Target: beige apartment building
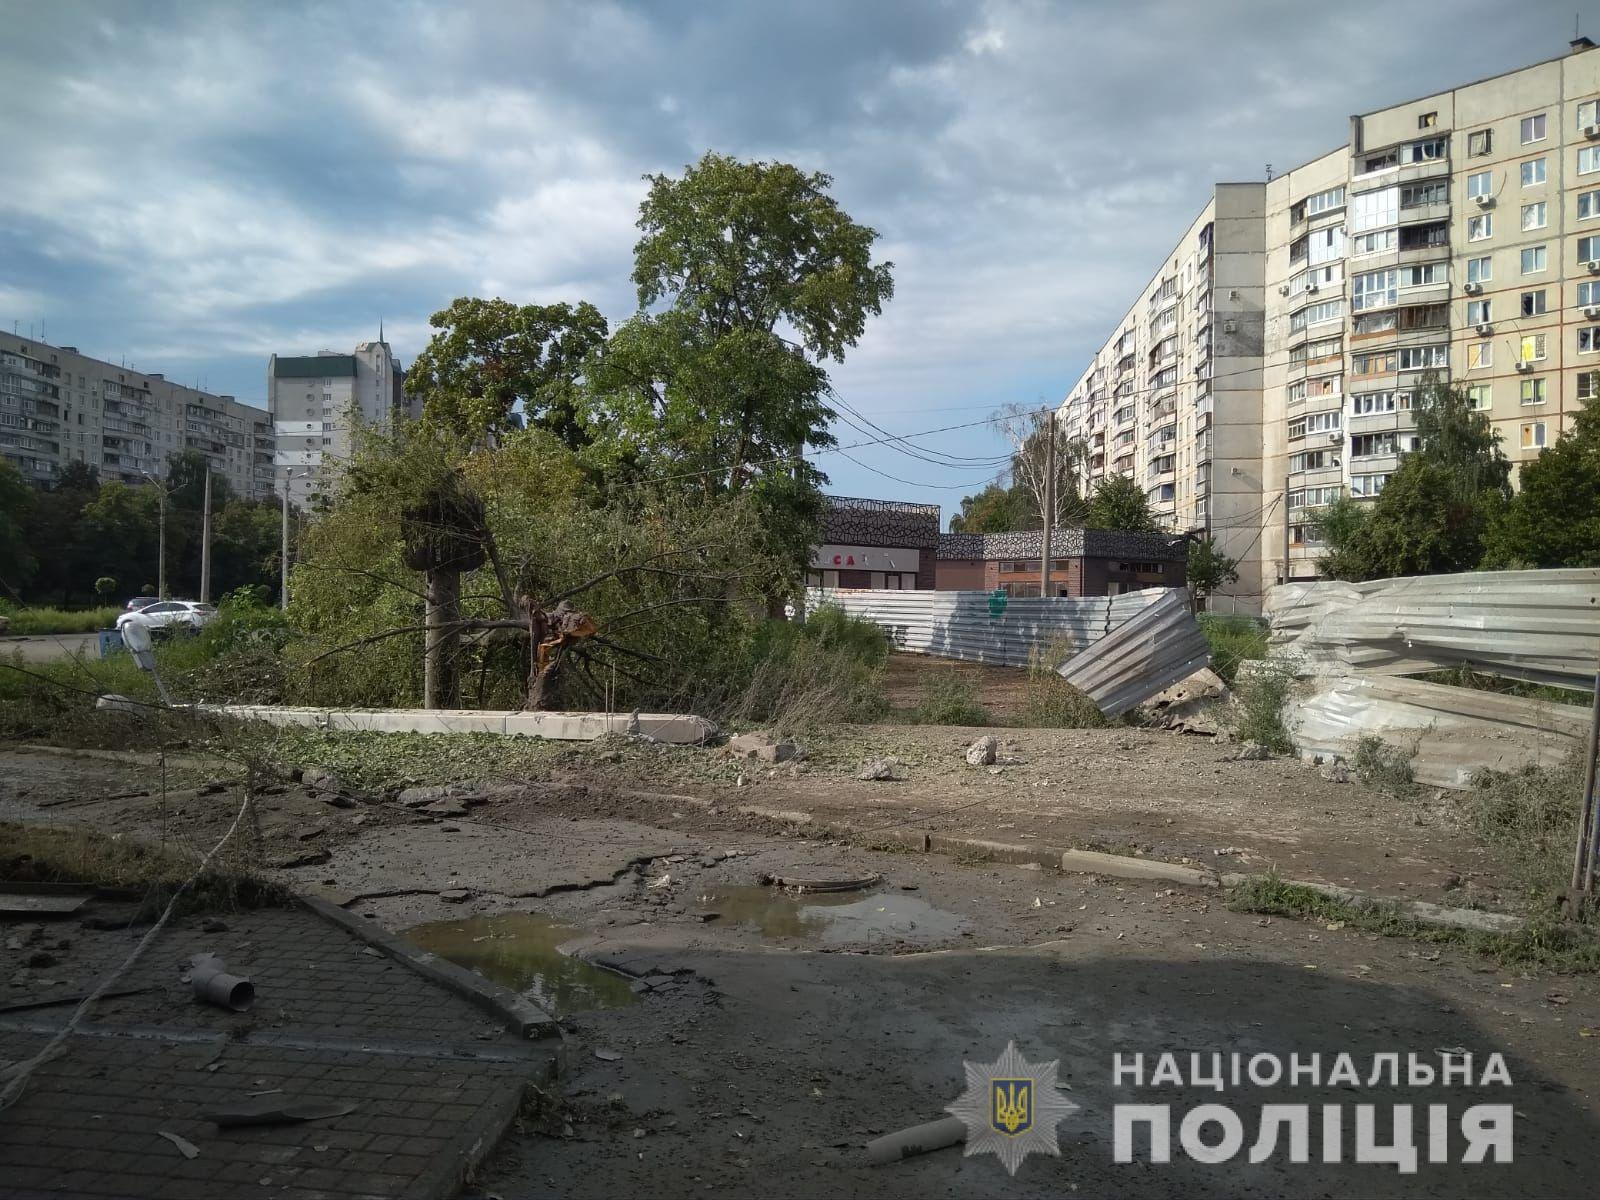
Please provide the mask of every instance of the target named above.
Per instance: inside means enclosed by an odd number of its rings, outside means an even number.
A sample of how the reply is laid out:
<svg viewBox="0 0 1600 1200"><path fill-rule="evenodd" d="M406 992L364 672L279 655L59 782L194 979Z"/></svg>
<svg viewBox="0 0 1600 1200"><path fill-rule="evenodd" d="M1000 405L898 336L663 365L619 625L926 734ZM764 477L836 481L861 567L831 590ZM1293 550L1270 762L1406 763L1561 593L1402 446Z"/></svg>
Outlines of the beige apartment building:
<svg viewBox="0 0 1600 1200"><path fill-rule="evenodd" d="M1430 374L1465 389L1499 432L1506 455L1520 465L1562 434L1583 404L1600 392L1600 54L1582 37L1561 58L1351 118L1347 144L1261 185L1222 185L1062 405L1061 415L1090 445L1085 484L1105 470L1130 471L1146 485L1155 510L1174 530L1208 532L1240 563L1241 580L1219 599L1218 607L1255 608L1273 583L1316 575L1315 513L1340 496L1374 498L1415 441L1411 399ZM1196 377L1191 393L1180 378L1175 410L1194 414L1193 455L1174 457L1170 506L1161 469L1170 436L1181 450L1185 434L1140 419L1124 427L1106 426L1097 398L1105 384L1115 389L1124 346L1154 347L1151 297L1184 267L1216 253L1214 225L1225 211L1238 226L1229 235L1236 248L1259 243L1259 254L1235 253L1227 293L1239 311L1224 313L1216 289L1194 292L1194 303L1214 305L1205 324L1199 306L1187 313ZM1252 358L1216 336L1228 320L1261 333ZM1234 197L1247 186L1259 189L1259 235L1243 231L1250 217ZM1147 405L1164 405L1166 377L1145 379ZM1253 463L1238 447L1252 424L1258 435ZM1224 378L1233 383L1227 435L1222 432ZM1249 326L1249 296L1262 300ZM1095 453L1101 443L1114 451L1104 462Z"/></svg>
<svg viewBox="0 0 1600 1200"><path fill-rule="evenodd" d="M169 457L185 450L199 450L240 496L262 498L272 494L274 438L267 412L236 399L173 383L159 373L146 372L86 356L76 349L13 336L0 336L0 454L36 485L50 486L70 461L95 466L101 479L137 483L165 476Z"/></svg>
<svg viewBox="0 0 1600 1200"><path fill-rule="evenodd" d="M286 479L290 501L300 506L327 494L340 467L351 458L353 430L361 424L382 428L399 412L407 412L402 373L386 340L359 343L351 355L325 350L309 356L272 356L268 363L267 396L277 438L276 468L279 479Z"/></svg>

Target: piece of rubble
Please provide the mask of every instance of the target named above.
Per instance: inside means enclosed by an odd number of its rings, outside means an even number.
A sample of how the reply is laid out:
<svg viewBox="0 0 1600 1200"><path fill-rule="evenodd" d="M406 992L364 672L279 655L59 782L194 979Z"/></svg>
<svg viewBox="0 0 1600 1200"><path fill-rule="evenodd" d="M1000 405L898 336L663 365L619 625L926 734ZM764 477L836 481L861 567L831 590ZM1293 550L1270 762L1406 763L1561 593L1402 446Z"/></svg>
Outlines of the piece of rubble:
<svg viewBox="0 0 1600 1200"><path fill-rule="evenodd" d="M996 762L998 743L997 739L992 735L986 735L979 738L968 747L965 753L965 760L968 765L975 766L991 766Z"/></svg>
<svg viewBox="0 0 1600 1200"><path fill-rule="evenodd" d="M771 763L783 763L798 756L798 747L792 740L776 738L763 730L739 735L731 739L725 749L730 756L741 759Z"/></svg>
<svg viewBox="0 0 1600 1200"><path fill-rule="evenodd" d="M457 888L444 890L439 893L439 898L443 901L450 903L460 903L469 899L471 895L470 890Z"/></svg>
<svg viewBox="0 0 1600 1200"><path fill-rule="evenodd" d="M1350 782L1350 773L1348 767L1343 762L1335 762L1322 768L1319 773L1324 780L1335 783L1344 784Z"/></svg>
<svg viewBox="0 0 1600 1200"><path fill-rule="evenodd" d="M1243 743L1237 753L1229 757L1231 761L1254 761L1267 760L1274 757L1272 751L1262 744L1254 741L1248 741Z"/></svg>
<svg viewBox="0 0 1600 1200"><path fill-rule="evenodd" d="M290 869L323 863L332 859L331 851L325 847L313 849L307 849L269 859L267 866L278 869Z"/></svg>
<svg viewBox="0 0 1600 1200"><path fill-rule="evenodd" d="M327 792L341 792L346 790L341 780L333 773L320 768L303 768L301 776L301 782L308 790Z"/></svg>
<svg viewBox="0 0 1600 1200"><path fill-rule="evenodd" d="M892 755L869 760L858 770L856 778L863 781L895 781L901 778L895 771L900 764L898 759Z"/></svg>
<svg viewBox="0 0 1600 1200"><path fill-rule="evenodd" d="M434 801L420 807L416 810L427 815L443 817L461 817L467 814L467 806L458 798L447 798Z"/></svg>

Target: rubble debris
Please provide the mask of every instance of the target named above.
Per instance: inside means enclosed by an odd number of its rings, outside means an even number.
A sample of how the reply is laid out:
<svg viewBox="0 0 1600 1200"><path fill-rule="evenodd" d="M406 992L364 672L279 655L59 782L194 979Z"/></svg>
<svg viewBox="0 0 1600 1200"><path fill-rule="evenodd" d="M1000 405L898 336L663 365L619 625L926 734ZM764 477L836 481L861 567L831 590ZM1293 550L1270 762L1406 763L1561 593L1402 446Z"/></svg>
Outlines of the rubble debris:
<svg viewBox="0 0 1600 1200"><path fill-rule="evenodd" d="M1120 716L1163 689L1190 676L1209 663L1209 646L1180 589L1165 589L1150 603L1063 663L1056 671L1070 684L1084 693L1108 719Z"/></svg>
<svg viewBox="0 0 1600 1200"><path fill-rule="evenodd" d="M266 865L276 869L291 869L324 863L330 860L332 856L331 851L325 847L303 849L270 859Z"/></svg>
<svg viewBox="0 0 1600 1200"><path fill-rule="evenodd" d="M468 889L456 888L442 891L438 893L440 900L449 903L461 903L471 898L471 893Z"/></svg>
<svg viewBox="0 0 1600 1200"><path fill-rule="evenodd" d="M900 764L898 759L892 755L869 760L857 771L856 779L863 781L898 781L903 778L895 770Z"/></svg>
<svg viewBox="0 0 1600 1200"><path fill-rule="evenodd" d="M249 979L227 973L224 961L212 954L198 954L193 957L190 984L197 999L240 1013L248 1011L254 1004L255 988Z"/></svg>
<svg viewBox="0 0 1600 1200"><path fill-rule="evenodd" d="M965 760L968 765L975 766L990 766L996 762L998 743L997 739L992 735L986 735L979 738L968 747L965 753Z"/></svg>
<svg viewBox="0 0 1600 1200"><path fill-rule="evenodd" d="M355 1112L358 1105L348 1102L321 1100L303 1097L292 1097L284 1099L246 1101L213 1111L205 1118L222 1128L287 1124L329 1119Z"/></svg>
<svg viewBox="0 0 1600 1200"><path fill-rule="evenodd" d="M1321 768L1319 773L1322 778L1330 782L1342 784L1350 782L1350 773L1348 767L1342 762L1337 761Z"/></svg>
<svg viewBox="0 0 1600 1200"><path fill-rule="evenodd" d="M1254 741L1244 742L1236 753L1228 757L1227 761L1257 761L1268 760L1274 757L1272 751L1262 744Z"/></svg>
<svg viewBox="0 0 1600 1200"><path fill-rule="evenodd" d="M735 758L772 763L781 763L797 757L800 749L792 740L776 738L762 730L733 737L725 748L727 753Z"/></svg>
<svg viewBox="0 0 1600 1200"><path fill-rule="evenodd" d="M319 767L302 768L300 782L310 791L339 793L347 790L339 777Z"/></svg>
<svg viewBox="0 0 1600 1200"><path fill-rule="evenodd" d="M600 1061L609 1062L619 1061L623 1057L620 1052L608 1048L596 1047L592 1052L594 1057Z"/></svg>
<svg viewBox="0 0 1600 1200"><path fill-rule="evenodd" d="M197 1158L200 1152L198 1148L192 1143L178 1135L165 1130L158 1130L157 1135L171 1142L185 1158L191 1160Z"/></svg>

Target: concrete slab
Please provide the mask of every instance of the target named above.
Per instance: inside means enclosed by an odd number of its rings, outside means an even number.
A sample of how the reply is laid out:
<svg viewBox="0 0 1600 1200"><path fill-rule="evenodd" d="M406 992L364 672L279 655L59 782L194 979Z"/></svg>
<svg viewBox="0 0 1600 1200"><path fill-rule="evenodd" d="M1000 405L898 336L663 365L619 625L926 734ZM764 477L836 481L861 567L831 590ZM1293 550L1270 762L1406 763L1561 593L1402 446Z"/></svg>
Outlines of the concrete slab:
<svg viewBox="0 0 1600 1200"><path fill-rule="evenodd" d="M501 710L347 709L246 705L199 705L202 710L247 720L258 720L272 724L356 731L399 732L448 734L485 733L576 741L593 740L608 734L640 736L671 744L700 744L717 735L716 724L694 715L561 712L532 712Z"/></svg>

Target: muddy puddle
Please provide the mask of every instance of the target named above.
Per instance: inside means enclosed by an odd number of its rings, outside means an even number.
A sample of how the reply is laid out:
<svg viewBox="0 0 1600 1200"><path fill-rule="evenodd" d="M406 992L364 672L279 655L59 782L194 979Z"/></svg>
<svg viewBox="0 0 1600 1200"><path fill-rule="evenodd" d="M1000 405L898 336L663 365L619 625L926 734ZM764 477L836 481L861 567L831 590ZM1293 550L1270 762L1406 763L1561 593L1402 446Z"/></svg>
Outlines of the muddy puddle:
<svg viewBox="0 0 1600 1200"><path fill-rule="evenodd" d="M601 1008L620 1007L637 1001L628 978L559 952L557 947L583 932L524 912L504 914L426 923L407 930L405 936L419 946L524 995L555 1016Z"/></svg>
<svg viewBox="0 0 1600 1200"><path fill-rule="evenodd" d="M717 923L754 927L766 937L799 939L829 945L878 942L936 942L958 934L966 925L959 916L933 907L925 901L901 892L843 893L790 893L777 888L751 885L707 890L695 898L701 911L717 913Z"/></svg>

